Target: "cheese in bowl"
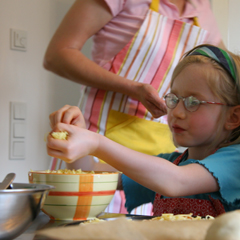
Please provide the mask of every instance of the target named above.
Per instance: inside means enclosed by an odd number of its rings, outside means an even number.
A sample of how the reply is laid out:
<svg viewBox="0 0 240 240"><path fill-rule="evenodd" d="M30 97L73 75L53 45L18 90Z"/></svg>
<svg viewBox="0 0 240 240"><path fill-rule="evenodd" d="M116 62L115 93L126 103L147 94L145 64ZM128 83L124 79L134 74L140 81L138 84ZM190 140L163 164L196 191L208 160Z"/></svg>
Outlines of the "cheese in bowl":
<svg viewBox="0 0 240 240"><path fill-rule="evenodd" d="M30 171L28 175L30 183L51 185L56 188L49 192L42 209L51 219L58 220L85 220L94 218L103 211L104 211L110 202L116 190L118 181L118 172L87 172L79 170L65 170L51 171L48 170L44 171Z"/></svg>

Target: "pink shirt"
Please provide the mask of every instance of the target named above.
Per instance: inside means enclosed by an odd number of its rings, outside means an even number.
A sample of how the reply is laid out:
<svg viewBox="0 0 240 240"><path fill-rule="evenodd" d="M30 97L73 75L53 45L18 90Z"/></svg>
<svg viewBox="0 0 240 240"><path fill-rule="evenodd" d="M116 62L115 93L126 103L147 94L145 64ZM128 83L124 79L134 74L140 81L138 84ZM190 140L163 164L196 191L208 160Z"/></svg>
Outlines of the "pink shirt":
<svg viewBox="0 0 240 240"><path fill-rule="evenodd" d="M101 29L93 38L92 59L101 66L111 59L129 42L141 25L150 6L151 0L104 0L107 4L113 16L112 20ZM159 13L170 18L180 20L186 22L191 23L193 17L197 16L201 27L208 31L207 43L217 45L221 40L221 36L217 26L217 23L211 10L211 6L208 0L192 0L186 2L184 13L180 17L177 7L169 2L168 0L161 0Z"/></svg>

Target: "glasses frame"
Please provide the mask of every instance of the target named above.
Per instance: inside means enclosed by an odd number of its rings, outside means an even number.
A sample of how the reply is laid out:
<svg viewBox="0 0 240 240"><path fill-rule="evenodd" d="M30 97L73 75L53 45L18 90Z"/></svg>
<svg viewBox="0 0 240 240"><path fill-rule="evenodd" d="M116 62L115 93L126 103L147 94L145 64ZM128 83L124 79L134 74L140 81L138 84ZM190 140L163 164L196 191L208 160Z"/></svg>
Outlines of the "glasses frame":
<svg viewBox="0 0 240 240"><path fill-rule="evenodd" d="M174 109L178 104L181 98L183 100L184 106L186 110L190 112L194 112L198 110L200 105L203 104L212 104L221 105L228 106L227 104L215 102L209 101L201 101L197 99L197 98L195 99L199 101L199 104L195 106L197 106L196 110L194 110L192 111L187 108L187 105L185 101L190 97L194 97L193 96L183 97L179 97L175 94L173 93L169 93L167 94L163 97L165 101L166 105L169 109ZM173 107L169 107L167 104L167 97L170 95L174 95L176 97L177 101L175 106Z"/></svg>

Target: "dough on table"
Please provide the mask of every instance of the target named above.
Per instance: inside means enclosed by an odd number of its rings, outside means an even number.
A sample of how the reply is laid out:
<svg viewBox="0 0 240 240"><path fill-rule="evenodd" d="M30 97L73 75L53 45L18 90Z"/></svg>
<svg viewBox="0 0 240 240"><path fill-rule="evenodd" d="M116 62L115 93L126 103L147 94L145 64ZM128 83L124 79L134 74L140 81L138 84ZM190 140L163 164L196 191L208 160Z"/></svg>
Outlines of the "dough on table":
<svg viewBox="0 0 240 240"><path fill-rule="evenodd" d="M234 211L228 212L221 215L216 218L215 219L213 223L209 228L206 235L205 240L240 240L240 210L236 210Z"/></svg>

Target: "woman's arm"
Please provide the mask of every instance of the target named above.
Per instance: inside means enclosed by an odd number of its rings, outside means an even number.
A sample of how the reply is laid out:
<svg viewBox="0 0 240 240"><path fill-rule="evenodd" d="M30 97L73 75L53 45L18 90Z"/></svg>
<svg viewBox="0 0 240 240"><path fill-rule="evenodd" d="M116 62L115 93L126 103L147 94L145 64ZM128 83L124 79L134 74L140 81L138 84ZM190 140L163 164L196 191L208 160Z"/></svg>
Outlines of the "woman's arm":
<svg viewBox="0 0 240 240"><path fill-rule="evenodd" d="M72 125L58 124L55 130L68 131L69 135L67 141L54 139L49 136L47 146L49 155L60 158L67 162L72 162L75 160L87 155L94 155L103 160L135 181L148 188L165 196L174 197L184 196L217 191L219 188L216 180L211 173L202 166L198 164L191 164L184 166L177 166L170 162L164 159L144 154L127 148L112 141L101 135Z"/></svg>
<svg viewBox="0 0 240 240"><path fill-rule="evenodd" d="M96 33L109 22L112 18L110 11L104 1L94 0L77 0L70 9L55 33L47 49L44 60L44 67L49 70L59 75L75 82L94 87L101 88L102 83L107 83L106 72L100 67L82 54L81 50L86 41Z"/></svg>
<svg viewBox="0 0 240 240"><path fill-rule="evenodd" d="M95 34L102 28L112 19L112 15L107 5L104 1L96 0L77 0L70 9L63 20L53 37L46 52L44 60L44 65L45 69L49 70L63 77L75 82L100 89L113 91L122 93L140 101L150 111L154 117L159 117L167 113L164 101L160 99L156 90L150 85L128 80L128 79L121 77L102 68L82 54L81 50L86 41Z"/></svg>

